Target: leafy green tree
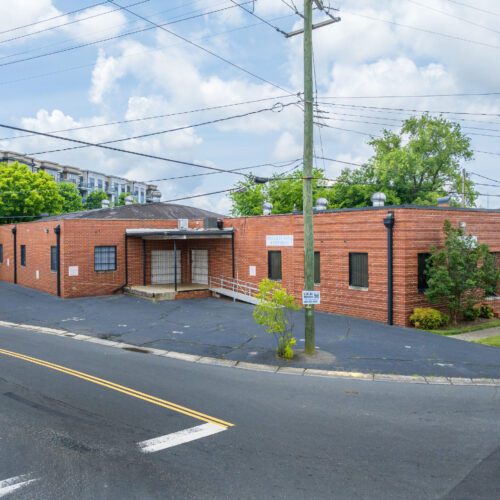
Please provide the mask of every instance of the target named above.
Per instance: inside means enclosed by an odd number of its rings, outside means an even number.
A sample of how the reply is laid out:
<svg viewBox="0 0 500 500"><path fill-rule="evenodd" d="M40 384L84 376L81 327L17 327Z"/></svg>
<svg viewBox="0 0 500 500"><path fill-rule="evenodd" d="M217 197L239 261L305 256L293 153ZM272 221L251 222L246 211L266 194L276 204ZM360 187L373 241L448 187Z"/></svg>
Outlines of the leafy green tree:
<svg viewBox="0 0 500 500"><path fill-rule="evenodd" d="M454 323L463 315L464 311L471 308L483 298L485 294L493 294L500 279L500 270L496 265L495 259L486 244L479 244L474 236L466 235L463 228L455 227L448 220L444 222L445 244L443 249L433 248L426 270L428 287L426 295L431 302L446 304Z"/></svg>
<svg viewBox="0 0 500 500"><path fill-rule="evenodd" d="M83 209L83 205L82 198L78 189L76 185L70 182L63 182L58 184L59 192L63 199L62 212L66 213L79 211Z"/></svg>
<svg viewBox="0 0 500 500"><path fill-rule="evenodd" d="M294 297L278 282L267 279L263 279L259 285L259 291L257 295L258 303L254 309L253 316L257 324L264 326L267 333L273 334L276 338L277 344L276 354L280 357L287 359L292 359L294 355L293 350L293 346L296 342L293 333L292 312L299 309Z"/></svg>
<svg viewBox="0 0 500 500"><path fill-rule="evenodd" d="M268 201L273 204L273 208L272 212L278 214L291 212L295 209L302 210L302 197L303 193L302 178L302 171L298 170L290 175L282 175L276 174L265 184L256 184L250 179L244 181L240 181L236 186L236 190L231 192L230 196L233 202L232 214L238 216L262 215L263 211L263 205L264 201ZM329 191L325 177L324 171L320 169L314 169L313 174L313 198L329 197Z"/></svg>
<svg viewBox="0 0 500 500"><path fill-rule="evenodd" d="M137 199L134 197L129 194L131 193L120 193L120 194L116 202L115 201L115 206L121 206L125 205L125 199L130 196L132 197L133 201L133 203L137 203Z"/></svg>
<svg viewBox="0 0 500 500"><path fill-rule="evenodd" d="M377 191L381 191L388 195L388 203L427 205L436 204L438 198L450 192L462 194L462 173L459 162L472 159L473 155L470 145L470 139L462 133L460 126L441 117L436 118L428 115L406 119L399 133L385 130L382 137L374 139L368 143L374 148L374 154L365 166L352 170L343 170L339 181L333 189L332 202L335 206L366 206L370 204L370 196ZM472 180L466 175L465 180L465 206L474 206L477 195Z"/></svg>
<svg viewBox="0 0 500 500"><path fill-rule="evenodd" d="M33 172L26 165L16 162L12 164L0 163L0 215L10 219L0 219L3 222L16 222L25 220L28 216L37 217L44 213L53 214L61 214L64 200L61 195L57 184L50 175L43 171Z"/></svg>
<svg viewBox="0 0 500 500"><path fill-rule="evenodd" d="M100 190L95 190L87 195L85 206L86 209L97 209L102 208L102 201L108 199L108 195L104 191Z"/></svg>

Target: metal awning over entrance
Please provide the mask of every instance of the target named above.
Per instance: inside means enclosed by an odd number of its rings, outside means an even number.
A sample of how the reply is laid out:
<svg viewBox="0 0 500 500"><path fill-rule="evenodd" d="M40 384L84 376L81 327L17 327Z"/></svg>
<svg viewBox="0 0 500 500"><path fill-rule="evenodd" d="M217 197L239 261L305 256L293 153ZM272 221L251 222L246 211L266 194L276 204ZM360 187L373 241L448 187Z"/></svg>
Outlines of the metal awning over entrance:
<svg viewBox="0 0 500 500"><path fill-rule="evenodd" d="M172 229L150 228L134 228L125 230L125 261L126 287L128 283L128 242L130 238L141 239L143 247L143 269L144 277L142 285L146 286L146 241L161 241L170 240L172 244L172 250L156 250L151 252L151 270L158 268L163 272L163 280L152 280L152 285L172 283L175 292L177 292L180 279L180 269L181 265L180 254L177 247L177 241L188 240L198 240L231 239L232 274L235 278L235 256L234 233L233 228L221 229ZM208 260L208 250L192 249L192 280L208 286L209 277ZM168 276L165 282L165 271L166 267Z"/></svg>

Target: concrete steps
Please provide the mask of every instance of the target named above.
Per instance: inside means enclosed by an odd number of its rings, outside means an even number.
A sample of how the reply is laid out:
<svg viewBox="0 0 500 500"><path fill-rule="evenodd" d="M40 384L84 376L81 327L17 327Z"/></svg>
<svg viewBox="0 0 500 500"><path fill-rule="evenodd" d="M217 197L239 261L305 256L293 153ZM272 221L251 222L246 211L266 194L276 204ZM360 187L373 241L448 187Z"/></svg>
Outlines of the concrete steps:
<svg viewBox="0 0 500 500"><path fill-rule="evenodd" d="M158 290L150 289L142 289L139 287L126 287L123 292L127 295L141 298L156 301L160 301L175 300L177 292L173 291Z"/></svg>

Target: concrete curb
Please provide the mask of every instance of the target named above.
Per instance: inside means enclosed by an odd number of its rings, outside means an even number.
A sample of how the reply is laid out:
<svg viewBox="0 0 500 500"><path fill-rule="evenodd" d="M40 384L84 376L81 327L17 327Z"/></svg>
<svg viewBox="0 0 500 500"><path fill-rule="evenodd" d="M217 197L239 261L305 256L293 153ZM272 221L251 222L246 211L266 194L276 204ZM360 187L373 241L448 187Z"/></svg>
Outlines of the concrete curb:
<svg viewBox="0 0 500 500"><path fill-rule="evenodd" d="M63 337L68 337L73 339L126 350L139 350L145 353L195 363L263 372L300 376L326 377L330 378L379 382L397 382L432 385L456 385L479 386L500 386L500 379L486 378L465 378L434 376L404 375L353 372L291 367L243 362L189 354L153 348L146 348L130 344L70 332L65 330L0 321L0 327L14 328Z"/></svg>

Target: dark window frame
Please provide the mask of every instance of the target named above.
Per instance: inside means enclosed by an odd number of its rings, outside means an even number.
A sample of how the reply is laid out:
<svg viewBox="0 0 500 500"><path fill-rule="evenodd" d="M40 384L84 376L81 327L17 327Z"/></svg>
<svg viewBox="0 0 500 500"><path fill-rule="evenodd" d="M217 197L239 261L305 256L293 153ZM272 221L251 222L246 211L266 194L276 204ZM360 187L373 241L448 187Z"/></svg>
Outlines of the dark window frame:
<svg viewBox="0 0 500 500"><path fill-rule="evenodd" d="M113 272L117 270L117 249L116 245L100 245L94 247L94 272ZM114 259L108 259L112 255Z"/></svg>
<svg viewBox="0 0 500 500"><path fill-rule="evenodd" d="M369 261L368 252L349 252L349 287L356 289L360 289L365 290L369 288ZM354 263L354 257L361 257L366 258L366 264L362 262L357 264L357 266L361 265L367 269L353 269ZM366 270L366 276L359 276L360 271L363 271Z"/></svg>
<svg viewBox="0 0 500 500"><path fill-rule="evenodd" d="M22 244L24 245L20 245L20 264L22 267L26 267L26 245Z"/></svg>
<svg viewBox="0 0 500 500"><path fill-rule="evenodd" d="M314 284L316 285L320 285L321 283L321 252L319 251L315 251L314 254Z"/></svg>
<svg viewBox="0 0 500 500"><path fill-rule="evenodd" d="M424 293L428 288L427 277L425 273L427 266L427 262L429 258L430 258L432 254L428 252L422 252L417 254L417 288L420 293Z"/></svg>
<svg viewBox="0 0 500 500"><path fill-rule="evenodd" d="M274 281L282 281L282 254L281 250L269 250L268 253L268 278ZM274 276L273 260L273 256L279 256L279 272Z"/></svg>
<svg viewBox="0 0 500 500"><path fill-rule="evenodd" d="M53 272L57 272L58 263L57 260L57 246L51 246L50 249L50 271Z"/></svg>

